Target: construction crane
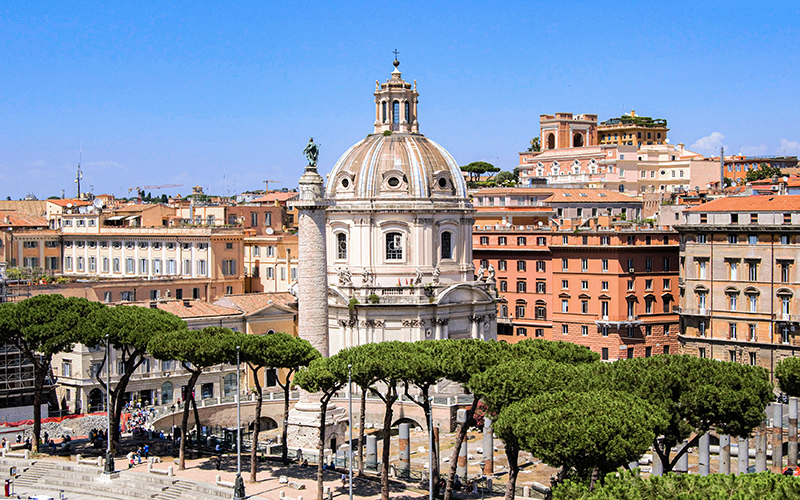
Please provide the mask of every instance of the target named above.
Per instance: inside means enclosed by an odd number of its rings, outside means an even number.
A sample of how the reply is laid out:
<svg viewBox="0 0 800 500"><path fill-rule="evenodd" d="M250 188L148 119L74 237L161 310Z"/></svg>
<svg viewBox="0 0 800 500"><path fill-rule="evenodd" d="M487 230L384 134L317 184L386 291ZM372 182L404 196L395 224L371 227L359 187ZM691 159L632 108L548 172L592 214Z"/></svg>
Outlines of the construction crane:
<svg viewBox="0 0 800 500"><path fill-rule="evenodd" d="M265 180L262 182L265 182L265 194L268 194L269 192L269 188L268 190L269 184L270 182L277 183L281 183L281 181L275 180Z"/></svg>
<svg viewBox="0 0 800 500"><path fill-rule="evenodd" d="M154 185L130 187L128 190L129 193L135 190L138 196L138 203L141 204L144 196L144 190L151 189L159 189L175 187L180 187L184 184L168 184L166 185Z"/></svg>

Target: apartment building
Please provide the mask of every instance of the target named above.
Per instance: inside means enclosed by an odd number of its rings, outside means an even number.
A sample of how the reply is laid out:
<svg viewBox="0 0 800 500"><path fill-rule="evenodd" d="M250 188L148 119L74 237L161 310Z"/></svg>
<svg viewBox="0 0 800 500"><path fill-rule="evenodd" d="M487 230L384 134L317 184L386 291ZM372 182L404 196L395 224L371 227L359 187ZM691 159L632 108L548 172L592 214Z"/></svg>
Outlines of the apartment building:
<svg viewBox="0 0 800 500"><path fill-rule="evenodd" d="M681 273L682 279L680 299L682 322L680 339L684 352L697 356L761 366L771 371L782 358L794 355L800 345L796 335L800 314L800 273L798 269L798 251L800 243L800 195L769 195L765 196L742 196L721 198L684 210L684 224L676 226L681 235Z"/></svg>
<svg viewBox="0 0 800 500"><path fill-rule="evenodd" d="M18 266L43 269L51 272L59 271L60 251L57 232L48 229L48 223L45 218L14 210L0 210L0 262L4 262L10 267Z"/></svg>
<svg viewBox="0 0 800 500"><path fill-rule="evenodd" d="M636 115L633 109L630 113L601 122L597 128L598 140L599 144L612 144L640 146L644 145L663 144L667 143L667 120Z"/></svg>

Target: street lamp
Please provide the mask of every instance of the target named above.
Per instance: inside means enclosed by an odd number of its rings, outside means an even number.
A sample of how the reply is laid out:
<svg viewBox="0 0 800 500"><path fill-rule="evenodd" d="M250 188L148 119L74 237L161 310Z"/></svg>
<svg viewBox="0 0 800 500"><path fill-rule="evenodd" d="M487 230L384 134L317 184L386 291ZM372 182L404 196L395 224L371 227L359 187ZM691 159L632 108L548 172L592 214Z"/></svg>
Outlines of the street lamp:
<svg viewBox="0 0 800 500"><path fill-rule="evenodd" d="M237 378L237 392L236 396L237 410L237 471L234 488L234 500L245 500L245 489L241 473L241 417L240 398L241 394L240 387L240 346L236 346ZM256 443L252 443L252 446L256 446Z"/></svg>
<svg viewBox="0 0 800 500"><path fill-rule="evenodd" d="M106 354L106 398L107 420L107 452L104 470L104 474L113 474L115 470L114 458L112 453L111 444L111 418L110 395L110 349L109 334L105 334Z"/></svg>
<svg viewBox="0 0 800 500"><path fill-rule="evenodd" d="M175 417L176 405L173 403L170 408L171 408L172 414L172 423L171 434L172 440L174 443L175 439Z"/></svg>
<svg viewBox="0 0 800 500"><path fill-rule="evenodd" d="M428 400L429 413L428 418L429 442L429 465L428 469L429 475L429 500L433 500L434 492L434 479L433 456L434 440L432 412L433 397L429 397Z"/></svg>
<svg viewBox="0 0 800 500"><path fill-rule="evenodd" d="M349 430L349 444L348 459L349 481L349 500L353 500L353 437L352 404L352 365L348 363L348 408Z"/></svg>

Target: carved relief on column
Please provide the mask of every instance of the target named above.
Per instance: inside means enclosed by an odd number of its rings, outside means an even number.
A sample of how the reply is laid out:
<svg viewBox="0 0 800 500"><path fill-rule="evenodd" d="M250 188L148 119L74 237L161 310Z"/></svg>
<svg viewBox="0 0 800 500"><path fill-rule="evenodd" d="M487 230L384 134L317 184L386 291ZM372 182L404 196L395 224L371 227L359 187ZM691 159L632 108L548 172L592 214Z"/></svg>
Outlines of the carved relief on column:
<svg viewBox="0 0 800 500"><path fill-rule="evenodd" d="M401 324L405 327L412 327L416 328L425 326L425 320L423 319L404 319Z"/></svg>
<svg viewBox="0 0 800 500"><path fill-rule="evenodd" d="M470 315L469 317L469 321L472 323L478 323L483 322L484 318L484 316L482 315Z"/></svg>

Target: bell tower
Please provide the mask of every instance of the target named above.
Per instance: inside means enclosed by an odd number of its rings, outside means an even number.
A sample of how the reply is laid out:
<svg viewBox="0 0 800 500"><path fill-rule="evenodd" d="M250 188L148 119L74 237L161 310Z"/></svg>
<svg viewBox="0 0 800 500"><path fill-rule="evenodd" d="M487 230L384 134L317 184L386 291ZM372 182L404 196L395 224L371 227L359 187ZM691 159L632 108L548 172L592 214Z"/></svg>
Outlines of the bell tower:
<svg viewBox="0 0 800 500"><path fill-rule="evenodd" d="M419 125L417 119L417 112L418 94L415 80L413 85L404 81L398 68L397 51L395 51L394 69L391 74L391 78L384 83L376 81L375 98L376 110L375 114L374 133L381 133L386 131L406 133L419 133Z"/></svg>

